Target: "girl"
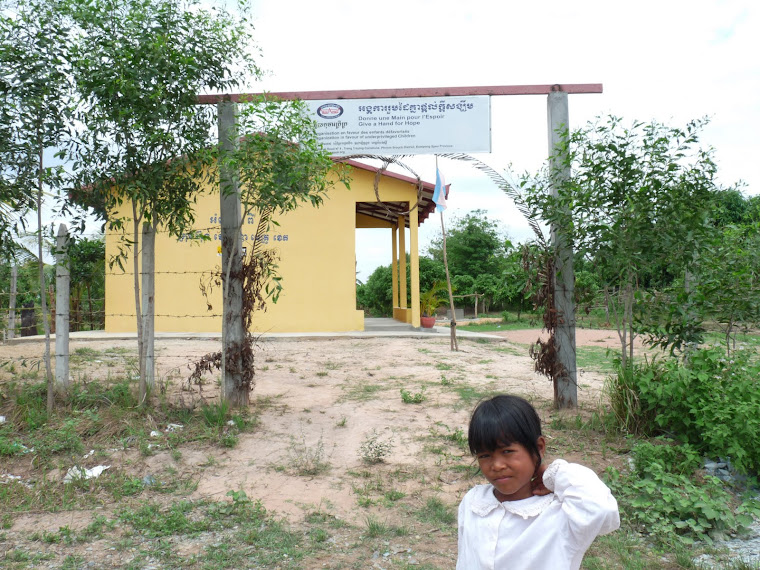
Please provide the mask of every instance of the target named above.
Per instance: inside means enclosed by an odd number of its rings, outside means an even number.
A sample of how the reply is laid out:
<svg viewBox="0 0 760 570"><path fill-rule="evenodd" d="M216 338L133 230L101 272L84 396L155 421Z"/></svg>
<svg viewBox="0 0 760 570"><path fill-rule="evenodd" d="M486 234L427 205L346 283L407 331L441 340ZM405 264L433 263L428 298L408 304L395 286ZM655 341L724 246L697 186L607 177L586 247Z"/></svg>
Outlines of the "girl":
<svg viewBox="0 0 760 570"><path fill-rule="evenodd" d="M618 528L620 524L617 503L604 483L588 468L559 459L547 466L543 461L546 445L536 410L525 400L516 396L500 395L478 404L470 420L468 439L470 451L477 459L481 471L490 483L476 486L467 493L459 506L458 521L458 555L457 570L502 569L529 570L545 569L549 570L578 569L584 554L596 536L608 533Z"/></svg>

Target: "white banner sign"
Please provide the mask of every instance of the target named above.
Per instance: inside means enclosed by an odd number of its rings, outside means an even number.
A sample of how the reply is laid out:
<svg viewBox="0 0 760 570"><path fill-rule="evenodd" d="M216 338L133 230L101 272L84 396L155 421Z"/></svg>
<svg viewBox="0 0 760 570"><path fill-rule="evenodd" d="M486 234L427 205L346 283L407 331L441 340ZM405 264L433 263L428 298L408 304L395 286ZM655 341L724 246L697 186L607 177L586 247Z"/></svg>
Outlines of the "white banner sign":
<svg viewBox="0 0 760 570"><path fill-rule="evenodd" d="M459 152L486 153L491 151L490 118L490 96L472 96L468 97L447 97L359 99L313 100L305 101L311 111L311 118L317 122L318 139L333 156L345 156L355 154L371 154L388 155L437 154Z"/></svg>

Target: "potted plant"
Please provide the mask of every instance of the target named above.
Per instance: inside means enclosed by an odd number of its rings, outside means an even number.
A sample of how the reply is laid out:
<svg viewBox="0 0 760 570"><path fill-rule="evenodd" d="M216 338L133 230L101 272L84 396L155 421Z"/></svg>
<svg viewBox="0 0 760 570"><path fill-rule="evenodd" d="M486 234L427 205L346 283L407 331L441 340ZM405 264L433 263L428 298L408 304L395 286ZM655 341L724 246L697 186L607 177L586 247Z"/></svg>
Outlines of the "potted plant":
<svg viewBox="0 0 760 570"><path fill-rule="evenodd" d="M424 292L420 296L421 326L424 328L432 328L435 324L435 310L444 302L439 294L446 289L446 284L440 281L436 281L431 288Z"/></svg>

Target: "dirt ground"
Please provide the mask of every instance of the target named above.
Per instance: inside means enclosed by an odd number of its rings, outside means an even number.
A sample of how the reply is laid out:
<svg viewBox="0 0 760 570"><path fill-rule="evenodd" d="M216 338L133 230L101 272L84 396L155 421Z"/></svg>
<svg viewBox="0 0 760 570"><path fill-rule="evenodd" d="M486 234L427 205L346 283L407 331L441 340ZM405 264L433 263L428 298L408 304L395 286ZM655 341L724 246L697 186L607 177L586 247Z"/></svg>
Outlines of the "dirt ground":
<svg viewBox="0 0 760 570"><path fill-rule="evenodd" d="M235 448L190 446L177 455L161 445L161 436L156 438L156 453L146 456L135 449L112 450L81 461L82 468L104 463L140 477L165 477L168 469L178 478L192 478L198 482L189 499L224 500L229 491L244 490L248 497L260 500L267 509L295 523L317 508L352 524L360 524L368 518L368 509L357 507L356 473L368 468L362 458L362 445L372 433L393 446L382 464L371 467L379 473L409 473L409 477L399 483L402 492L421 501L432 494L453 507L476 481L429 451L433 434L450 434L461 428L466 433L468 417L476 400L463 398L462 394L499 391L519 394L533 402L546 424L551 411L552 384L534 373L526 347L538 337L539 330L494 332L504 340L460 340L460 351L451 352L448 337L411 338L262 339L257 354L256 385L251 398L259 419L258 428L242 434ZM161 389L188 404L201 401L197 390L187 391L188 363L219 348L218 340L165 339L157 341L158 382ZM73 378L95 378L122 373L106 351L121 347L127 352L134 350L134 341L72 341L71 353L85 347L95 356L71 368ZM38 513L15 515L7 537L19 537L35 532L54 532L66 524L73 530L87 525L92 515L80 512ZM604 377L594 372L579 373L579 399L582 411L594 411L598 406ZM0 359L40 358L43 348L41 343L0 344ZM615 332L577 329L576 345L619 347ZM0 476L34 477L30 460L0 465ZM446 567L455 551L455 537L445 537L445 554L429 552L427 558ZM328 465L316 475L301 473L312 459ZM203 388L202 397L212 401L219 393L212 378ZM401 390L425 397L419 405L402 402ZM600 472L605 466L604 460L586 455L582 458ZM47 479L62 478L63 471L46 473ZM168 426L155 425L155 431L165 434ZM547 430L551 450L552 432Z"/></svg>

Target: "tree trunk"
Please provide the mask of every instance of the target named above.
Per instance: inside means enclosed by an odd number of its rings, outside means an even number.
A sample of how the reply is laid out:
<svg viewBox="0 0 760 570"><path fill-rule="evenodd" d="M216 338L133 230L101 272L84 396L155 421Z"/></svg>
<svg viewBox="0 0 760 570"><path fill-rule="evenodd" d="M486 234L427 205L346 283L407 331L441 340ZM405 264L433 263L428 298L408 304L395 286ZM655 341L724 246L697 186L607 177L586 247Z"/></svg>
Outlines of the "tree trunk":
<svg viewBox="0 0 760 570"><path fill-rule="evenodd" d="M446 236L443 215L443 211L440 212L441 220L441 225L443 240L443 258L447 281L447 286L450 304L451 315L450 326L450 351L458 351L458 344L456 334L456 325L455 308L448 264L447 259Z"/></svg>
<svg viewBox="0 0 760 570"><path fill-rule="evenodd" d="M142 318L141 299L140 265L139 261L140 253L140 227L142 214L138 213L137 202L132 200L133 218L133 271L135 310L137 330L138 355L140 404L144 404L144 397L147 391L145 385L144 352L145 354Z"/></svg>
<svg viewBox="0 0 760 570"><path fill-rule="evenodd" d="M48 319L47 300L46 295L47 291L44 273L43 244L42 207L43 185L43 148L40 144L38 154L38 185L37 192L38 250L39 284L43 328L45 335L45 344L44 359L46 372L47 386L47 410L48 414L52 413L54 402L54 391L53 376L51 367L50 340L50 324Z"/></svg>

